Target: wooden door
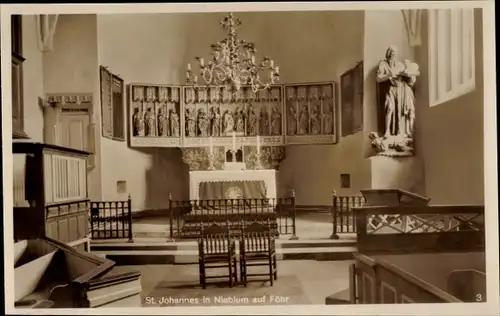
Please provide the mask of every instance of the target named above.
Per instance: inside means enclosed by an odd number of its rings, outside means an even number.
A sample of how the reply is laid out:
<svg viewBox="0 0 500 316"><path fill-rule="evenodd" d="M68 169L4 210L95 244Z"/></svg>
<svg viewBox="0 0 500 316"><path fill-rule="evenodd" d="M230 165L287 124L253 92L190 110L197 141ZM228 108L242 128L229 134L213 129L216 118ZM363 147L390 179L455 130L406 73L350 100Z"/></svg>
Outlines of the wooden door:
<svg viewBox="0 0 500 316"><path fill-rule="evenodd" d="M87 112L68 112L66 113L62 112L60 118L59 131L58 135L59 141L58 143L65 147L77 149L87 151L89 150L89 126L90 120L89 116Z"/></svg>

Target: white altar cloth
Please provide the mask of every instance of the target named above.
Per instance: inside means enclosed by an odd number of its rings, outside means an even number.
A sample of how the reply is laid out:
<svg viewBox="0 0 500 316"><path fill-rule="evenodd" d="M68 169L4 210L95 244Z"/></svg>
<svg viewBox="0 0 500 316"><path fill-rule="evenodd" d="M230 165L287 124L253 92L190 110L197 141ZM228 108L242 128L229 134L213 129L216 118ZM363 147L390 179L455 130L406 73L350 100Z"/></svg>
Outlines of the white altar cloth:
<svg viewBox="0 0 500 316"><path fill-rule="evenodd" d="M263 181L266 188L266 197L272 199L277 199L276 170L272 169L273 170L234 170L192 171L189 172L190 182L190 200L199 200L199 192L200 184L206 182L222 182L245 181Z"/></svg>

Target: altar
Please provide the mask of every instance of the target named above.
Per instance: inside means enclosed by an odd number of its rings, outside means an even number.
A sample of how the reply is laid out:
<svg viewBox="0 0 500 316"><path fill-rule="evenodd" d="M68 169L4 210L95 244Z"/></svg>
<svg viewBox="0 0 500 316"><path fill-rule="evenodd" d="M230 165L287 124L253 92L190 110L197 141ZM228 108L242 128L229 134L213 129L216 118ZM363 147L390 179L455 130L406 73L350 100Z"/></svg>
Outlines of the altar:
<svg viewBox="0 0 500 316"><path fill-rule="evenodd" d="M269 170L209 170L189 171L190 187L190 200L238 199L260 199L264 198L273 199L277 199L277 192L276 179L277 171L273 169Z"/></svg>

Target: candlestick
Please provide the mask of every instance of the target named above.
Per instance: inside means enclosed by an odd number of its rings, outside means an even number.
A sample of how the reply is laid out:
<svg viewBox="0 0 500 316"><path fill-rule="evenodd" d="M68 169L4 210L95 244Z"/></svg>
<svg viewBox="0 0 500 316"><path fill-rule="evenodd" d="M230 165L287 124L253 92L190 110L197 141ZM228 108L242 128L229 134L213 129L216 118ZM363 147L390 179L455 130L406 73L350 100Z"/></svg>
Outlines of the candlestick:
<svg viewBox="0 0 500 316"><path fill-rule="evenodd" d="M233 151L236 151L236 134L233 130L232 135L232 147Z"/></svg>
<svg viewBox="0 0 500 316"><path fill-rule="evenodd" d="M257 154L260 155L260 135L257 135Z"/></svg>
<svg viewBox="0 0 500 316"><path fill-rule="evenodd" d="M208 170L215 170L214 162L214 158L215 158L213 153L210 153L208 156L209 160L208 158Z"/></svg>

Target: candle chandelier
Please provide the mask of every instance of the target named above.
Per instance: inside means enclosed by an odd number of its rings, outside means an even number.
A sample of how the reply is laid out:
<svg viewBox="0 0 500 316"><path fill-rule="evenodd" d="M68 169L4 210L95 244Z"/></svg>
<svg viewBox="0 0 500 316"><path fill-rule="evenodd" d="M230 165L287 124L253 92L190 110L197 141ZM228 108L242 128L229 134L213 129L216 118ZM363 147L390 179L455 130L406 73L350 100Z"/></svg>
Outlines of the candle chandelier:
<svg viewBox="0 0 500 316"><path fill-rule="evenodd" d="M241 21L231 13L220 22L223 29L228 31L228 37L216 43L211 45L211 60L205 63L204 59L200 57L195 58L200 69L198 75L193 73L190 62L187 66L186 82L196 88L205 87L225 87L230 89L234 94L240 90L242 85L250 85L254 94L260 90L269 89L279 78L279 68L270 57L265 57L257 64L255 58L256 49L254 44L238 39L237 32L241 25ZM201 77L204 83L199 83Z"/></svg>

